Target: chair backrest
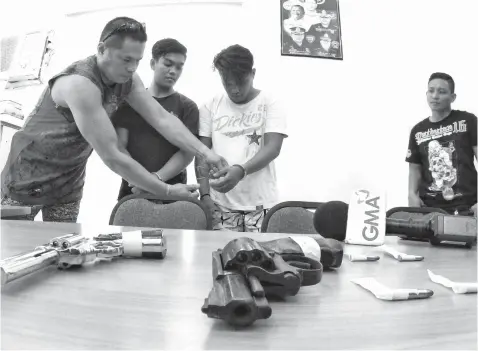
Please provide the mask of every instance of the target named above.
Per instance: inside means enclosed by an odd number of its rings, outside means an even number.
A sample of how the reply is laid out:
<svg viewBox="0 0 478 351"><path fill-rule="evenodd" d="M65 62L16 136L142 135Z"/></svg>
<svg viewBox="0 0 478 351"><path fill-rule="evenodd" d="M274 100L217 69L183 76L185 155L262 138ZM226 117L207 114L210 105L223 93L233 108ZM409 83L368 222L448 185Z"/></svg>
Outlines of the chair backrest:
<svg viewBox="0 0 478 351"><path fill-rule="evenodd" d="M277 233L310 234L317 234L313 223L313 219L315 211L310 211L309 209L315 209L323 203L317 202L295 201L287 201L278 204L271 208L266 215L262 223L261 232Z"/></svg>
<svg viewBox="0 0 478 351"><path fill-rule="evenodd" d="M152 227L175 229L212 230L212 220L209 213L202 203L196 199L183 199L168 197L167 199L151 195L139 194L133 194L123 198L117 203L112 211L110 218L110 225L125 226Z"/></svg>

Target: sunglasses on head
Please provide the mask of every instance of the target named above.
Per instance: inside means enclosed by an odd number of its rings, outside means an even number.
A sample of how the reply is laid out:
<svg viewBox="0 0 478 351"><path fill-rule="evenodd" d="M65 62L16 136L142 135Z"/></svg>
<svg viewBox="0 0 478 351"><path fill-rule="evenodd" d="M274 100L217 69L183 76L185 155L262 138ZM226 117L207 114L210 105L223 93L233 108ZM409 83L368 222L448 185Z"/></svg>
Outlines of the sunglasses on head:
<svg viewBox="0 0 478 351"><path fill-rule="evenodd" d="M125 22L114 29L104 36L101 41L104 42L113 35L121 33L136 32L141 31L145 32L146 28L145 23L135 22Z"/></svg>

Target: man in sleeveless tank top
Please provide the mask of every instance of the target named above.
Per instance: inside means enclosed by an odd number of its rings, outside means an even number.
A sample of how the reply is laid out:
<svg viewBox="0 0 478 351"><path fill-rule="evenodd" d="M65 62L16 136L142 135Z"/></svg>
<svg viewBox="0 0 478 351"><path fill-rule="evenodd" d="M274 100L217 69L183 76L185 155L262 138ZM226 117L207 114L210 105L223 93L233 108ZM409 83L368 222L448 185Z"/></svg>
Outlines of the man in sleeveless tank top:
<svg viewBox="0 0 478 351"><path fill-rule="evenodd" d="M96 54L85 59L75 62L50 79L36 106L27 119L22 129L13 136L9 156L1 176L2 205L32 206L32 214L21 219L33 220L41 208L44 221L76 222L84 184L86 163L94 149L106 165L137 188L155 195L188 198L197 197L198 185L177 184L173 185L166 184L131 158L118 141L116 133L110 118L121 102L125 101L138 112L143 119L176 146L205 160L211 169L217 171L227 166L227 162L202 143L175 117L162 108L146 90L140 78L135 72L142 57L147 37L144 25L129 17L118 17L107 23L101 35Z"/></svg>

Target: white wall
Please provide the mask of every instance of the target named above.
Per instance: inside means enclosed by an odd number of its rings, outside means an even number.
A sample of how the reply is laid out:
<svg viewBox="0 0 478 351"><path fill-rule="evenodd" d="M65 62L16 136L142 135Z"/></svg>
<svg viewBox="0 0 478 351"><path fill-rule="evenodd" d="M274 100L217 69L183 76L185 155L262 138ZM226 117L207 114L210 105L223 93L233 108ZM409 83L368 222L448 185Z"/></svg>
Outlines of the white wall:
<svg viewBox="0 0 478 351"><path fill-rule="evenodd" d="M429 75L435 71L446 71L454 77L458 96L454 108L477 112L477 85L476 14L478 10L477 0L385 0L340 0L344 61L309 58L280 56L279 19L278 1L254 0L247 2L245 9L249 25L244 27L244 39L257 58L257 85L264 87L278 86L288 95L290 135L278 162L282 199L328 201L334 199L348 202L350 191L359 186L381 186L388 192L388 207L407 205L407 187L408 165L404 162L410 128L429 114L425 94Z"/></svg>
<svg viewBox="0 0 478 351"><path fill-rule="evenodd" d="M184 42L189 50L186 69L176 88L199 103L221 88L216 74L211 71L212 56L228 44L238 43L249 47L256 57L256 87L276 90L283 95L289 115L290 137L285 141L283 151L277 162L281 199L319 201L340 200L348 202L350 191L361 186L385 188L388 194L388 207L406 205L408 165L404 162L410 128L429 114L425 96L427 80L433 71L446 71L455 78L458 98L453 107L478 114L476 81L478 81L475 18L478 8L477 0L340 0L344 61L280 56L280 9L278 0L247 0L243 6L187 4L104 12L62 21L64 28L58 40L58 51L52 62L52 66L63 67L75 59L94 52L97 38L107 19L124 14L147 22L149 44L139 72L147 85L152 77L148 67L150 46L161 37L172 36ZM106 222L117 195L120 180L94 155L88 165L85 193L79 220L83 222ZM190 166L189 181L194 183L194 172Z"/></svg>

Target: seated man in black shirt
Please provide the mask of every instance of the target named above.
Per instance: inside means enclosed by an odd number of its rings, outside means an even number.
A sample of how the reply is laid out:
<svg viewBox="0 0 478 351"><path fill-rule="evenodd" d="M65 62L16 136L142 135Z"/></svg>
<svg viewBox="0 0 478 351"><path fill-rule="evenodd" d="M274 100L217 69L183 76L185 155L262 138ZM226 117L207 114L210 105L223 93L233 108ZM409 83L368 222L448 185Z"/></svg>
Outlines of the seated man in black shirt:
<svg viewBox="0 0 478 351"><path fill-rule="evenodd" d="M474 163L474 158L478 158L477 153L477 117L470 113L458 110L452 110L451 105L456 99L455 84L451 76L444 73L433 73L429 79L427 95L427 100L431 110L431 115L414 126L411 132L406 160L409 164L409 207L432 207L444 209L451 214L469 215L477 212L477 173Z"/></svg>
<svg viewBox="0 0 478 351"><path fill-rule="evenodd" d="M128 104L123 104L113 116L112 120L117 132L119 141L131 157L151 172L155 172L159 179L169 184L187 183L186 167L192 162L194 155L186 153L173 145L142 119L138 113ZM181 120L184 124L194 135L198 136L198 127L199 113L197 105L190 99L174 90L174 86L180 77L184 66L187 54L186 47L174 39L164 39L155 43L152 49L152 58L150 64L154 74L149 90L157 102L166 110ZM132 189L127 181L123 179L119 193L118 200L132 193Z"/></svg>

